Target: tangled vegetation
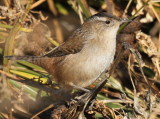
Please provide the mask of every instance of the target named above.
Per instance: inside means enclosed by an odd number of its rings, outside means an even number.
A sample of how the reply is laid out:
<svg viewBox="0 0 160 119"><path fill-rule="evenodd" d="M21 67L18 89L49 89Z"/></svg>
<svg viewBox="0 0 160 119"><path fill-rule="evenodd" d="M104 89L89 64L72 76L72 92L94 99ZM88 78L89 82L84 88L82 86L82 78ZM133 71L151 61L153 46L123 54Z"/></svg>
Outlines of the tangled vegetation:
<svg viewBox="0 0 160 119"><path fill-rule="evenodd" d="M136 119L159 119L160 117L160 65L160 0L0 0L0 53L1 57L0 82L0 119L24 119L28 118L35 119L49 119L47 118L59 119L63 118L68 119L76 119L82 112L89 119L123 119L131 118ZM85 19L94 14L101 11L105 11L116 16L126 18L132 19L131 23L122 25L117 34L117 48L115 60L112 70L106 84L98 93L95 101L89 101L85 104L77 101L76 98L82 95L81 91L74 90L75 99L73 100L62 101L61 97L58 94L59 87L54 81L50 80L50 74L40 67L26 61L8 60L2 57L5 56L17 55L22 56L28 55L37 56L44 54L60 44L81 24L83 23ZM106 72L93 84L88 87L88 89L93 90L105 76Z"/></svg>

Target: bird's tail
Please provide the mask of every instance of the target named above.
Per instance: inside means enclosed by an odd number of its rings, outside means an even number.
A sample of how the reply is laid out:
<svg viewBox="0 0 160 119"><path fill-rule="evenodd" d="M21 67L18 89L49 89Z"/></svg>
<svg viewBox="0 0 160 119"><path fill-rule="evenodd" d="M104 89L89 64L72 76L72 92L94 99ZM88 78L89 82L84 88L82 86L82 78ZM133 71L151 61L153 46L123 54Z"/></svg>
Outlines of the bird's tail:
<svg viewBox="0 0 160 119"><path fill-rule="evenodd" d="M19 60L26 61L39 66L45 69L47 68L45 67L49 67L48 65L51 64L49 63L48 64L47 66L47 63L48 62L52 62L50 58L42 56L3 56L3 58L5 58L9 60L16 61L14 60Z"/></svg>
<svg viewBox="0 0 160 119"><path fill-rule="evenodd" d="M31 61L44 57L42 56L3 56L3 58L5 58L9 60L18 60Z"/></svg>

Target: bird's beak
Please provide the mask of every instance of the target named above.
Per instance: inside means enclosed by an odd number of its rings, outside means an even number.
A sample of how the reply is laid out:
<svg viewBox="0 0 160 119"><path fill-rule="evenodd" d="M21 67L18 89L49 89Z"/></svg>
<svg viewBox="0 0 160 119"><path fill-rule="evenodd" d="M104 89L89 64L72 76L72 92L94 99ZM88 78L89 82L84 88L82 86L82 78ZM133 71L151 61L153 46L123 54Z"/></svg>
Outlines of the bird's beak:
<svg viewBox="0 0 160 119"><path fill-rule="evenodd" d="M123 18L121 19L120 20L121 23L128 22L132 22L132 20L131 19Z"/></svg>

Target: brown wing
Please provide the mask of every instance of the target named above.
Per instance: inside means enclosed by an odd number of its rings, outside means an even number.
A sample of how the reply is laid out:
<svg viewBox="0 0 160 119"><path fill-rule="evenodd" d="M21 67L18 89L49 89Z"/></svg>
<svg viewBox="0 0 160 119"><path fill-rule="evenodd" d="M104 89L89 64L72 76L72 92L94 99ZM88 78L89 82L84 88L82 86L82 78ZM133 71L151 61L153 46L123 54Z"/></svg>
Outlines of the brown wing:
<svg viewBox="0 0 160 119"><path fill-rule="evenodd" d="M76 54L74 53L80 52L84 45L85 38L82 36L86 35L81 32L82 29L80 28L78 29L74 32L73 33L66 42L65 42L56 48L52 50L43 56L52 57L58 57L67 55L72 54Z"/></svg>
<svg viewBox="0 0 160 119"><path fill-rule="evenodd" d="M85 38L84 36L88 35L84 33L87 33L83 31L82 33L82 27L81 27L74 32L73 33L66 42L57 47L46 54L42 56L5 56L3 57L8 59L12 60L10 59L19 60L32 61L36 59L38 60L39 58L46 57L59 57L71 54L74 54L80 52L84 45L84 41L86 40L86 36Z"/></svg>

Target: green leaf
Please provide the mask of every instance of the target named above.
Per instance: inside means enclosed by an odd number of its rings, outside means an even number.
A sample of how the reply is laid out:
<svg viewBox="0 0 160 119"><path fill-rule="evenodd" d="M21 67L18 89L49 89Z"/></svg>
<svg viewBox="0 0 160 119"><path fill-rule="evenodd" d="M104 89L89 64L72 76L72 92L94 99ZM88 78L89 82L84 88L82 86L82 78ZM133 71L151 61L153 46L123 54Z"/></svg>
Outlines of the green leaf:
<svg viewBox="0 0 160 119"><path fill-rule="evenodd" d="M143 70L146 76L152 78L156 75L155 74L153 70L147 67L143 67Z"/></svg>
<svg viewBox="0 0 160 119"><path fill-rule="evenodd" d="M19 68L20 69L16 68L17 69L12 68L11 70L20 71L21 72L25 72L31 74L36 75L40 77L49 77L49 74L41 73L36 72L32 70L27 69L23 69Z"/></svg>
<svg viewBox="0 0 160 119"><path fill-rule="evenodd" d="M102 119L103 117L101 114L97 113L96 112L95 117L99 119L99 118Z"/></svg>
<svg viewBox="0 0 160 119"><path fill-rule="evenodd" d="M30 86L25 85L19 82L13 80L9 80L10 83L14 86L19 89L22 89L23 86L23 91L27 93L27 94L31 94L30 95L33 100L36 100L36 97L38 93L37 94L38 91L39 90Z"/></svg>
<svg viewBox="0 0 160 119"><path fill-rule="evenodd" d="M0 24L0 27L10 29L12 29L14 26L4 24ZM24 28L20 28L20 31L29 32L34 31L32 29Z"/></svg>
<svg viewBox="0 0 160 119"><path fill-rule="evenodd" d="M48 82L48 78L44 77L40 78L40 76L39 76L25 72L14 70L10 70L10 72L19 76L24 77L22 78L32 79L37 82L39 82L39 81L43 84L49 83Z"/></svg>
<svg viewBox="0 0 160 119"><path fill-rule="evenodd" d="M123 89L123 88L120 82L112 77L111 76L108 80L107 84L112 88L116 89L122 92L124 92Z"/></svg>
<svg viewBox="0 0 160 119"><path fill-rule="evenodd" d="M106 107L107 106L111 108L119 108L117 109L122 108L125 107L119 103L106 103Z"/></svg>
<svg viewBox="0 0 160 119"><path fill-rule="evenodd" d="M81 0L77 0L77 2L80 6L84 14L85 14L86 18L89 18L91 16L87 9L85 7L82 3Z"/></svg>
<svg viewBox="0 0 160 119"><path fill-rule="evenodd" d="M40 70L45 70L39 66L33 64L26 61L17 60L16 62L25 66L29 67L33 69Z"/></svg>
<svg viewBox="0 0 160 119"><path fill-rule="evenodd" d="M105 96L100 94L99 94L97 94L97 99L99 100L103 100L110 99Z"/></svg>
<svg viewBox="0 0 160 119"><path fill-rule="evenodd" d="M60 3L56 3L56 6L59 12L64 15L68 15L68 10L61 4Z"/></svg>

